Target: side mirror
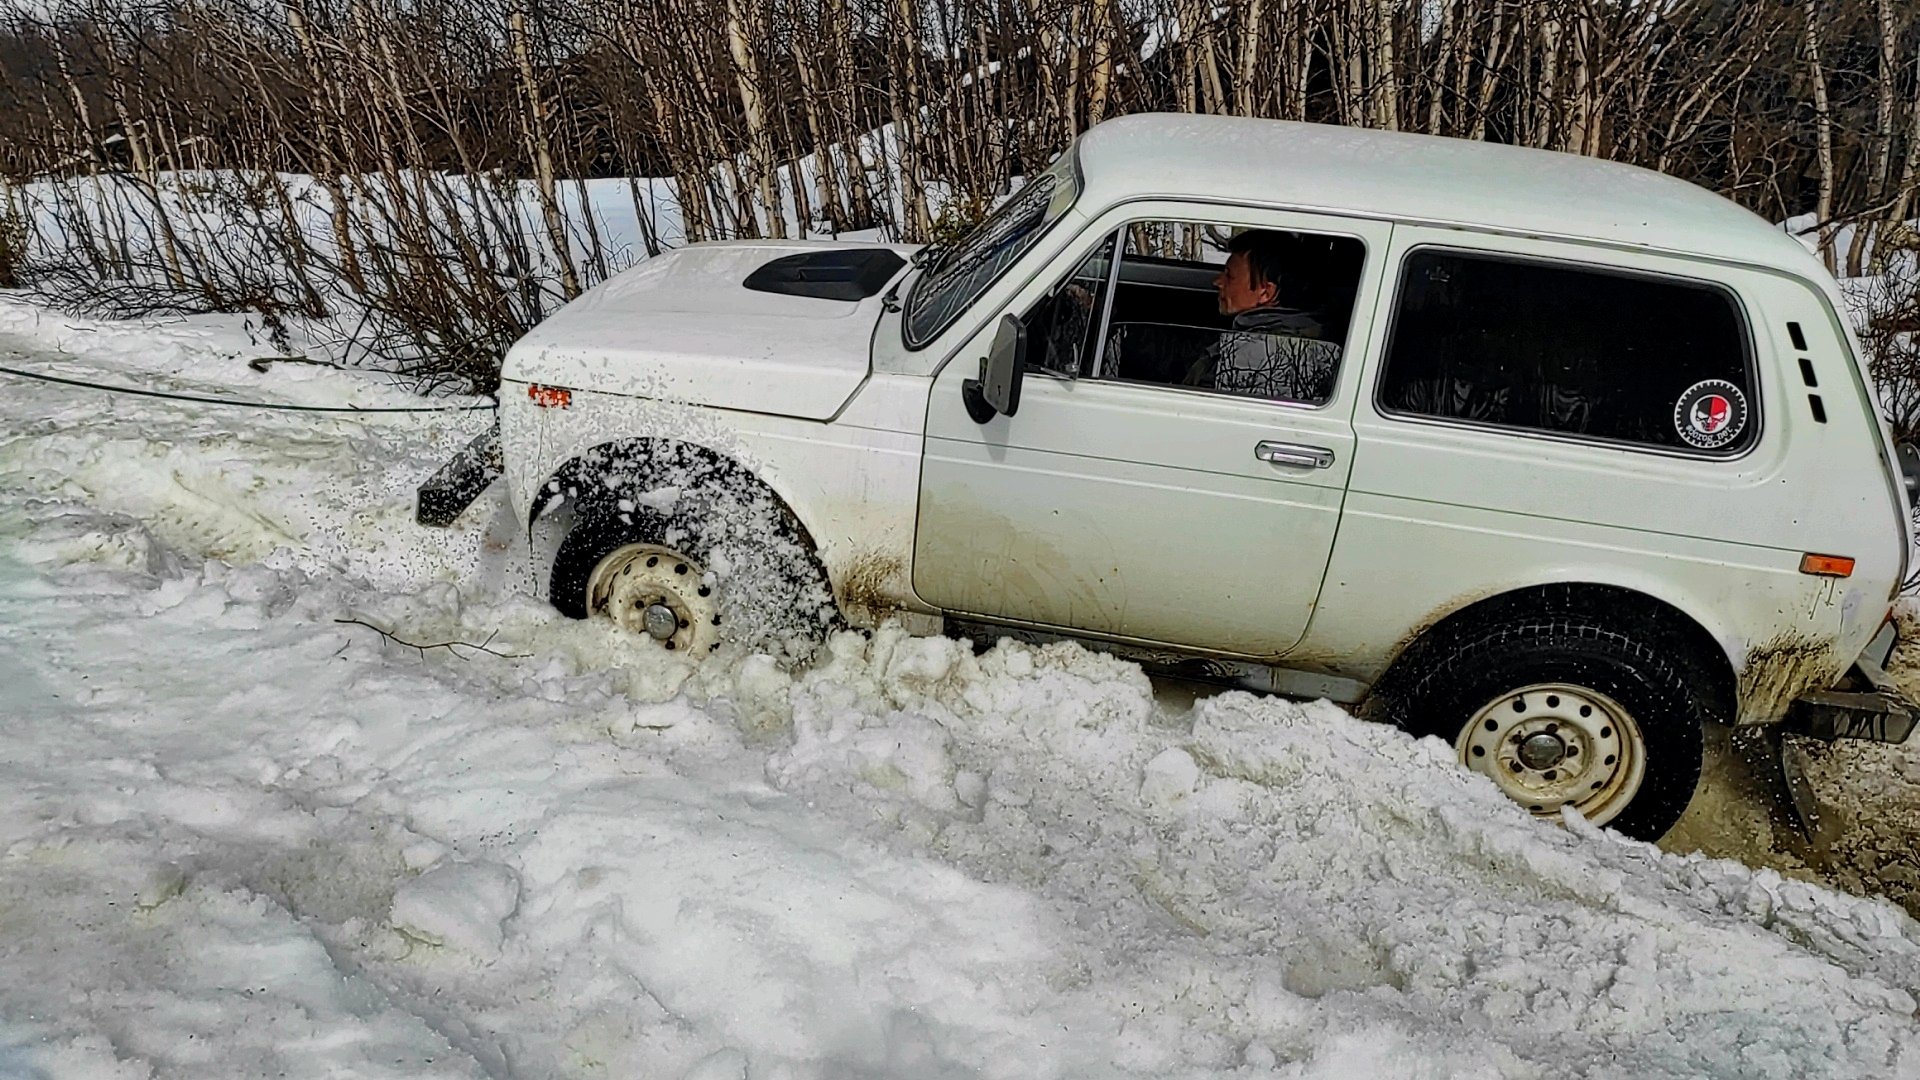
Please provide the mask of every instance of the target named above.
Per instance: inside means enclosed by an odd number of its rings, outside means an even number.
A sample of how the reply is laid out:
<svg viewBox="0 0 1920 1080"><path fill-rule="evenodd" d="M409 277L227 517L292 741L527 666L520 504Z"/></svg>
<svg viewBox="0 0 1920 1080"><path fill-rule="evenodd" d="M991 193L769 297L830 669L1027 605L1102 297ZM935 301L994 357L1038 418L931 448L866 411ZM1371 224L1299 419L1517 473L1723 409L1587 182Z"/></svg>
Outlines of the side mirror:
<svg viewBox="0 0 1920 1080"><path fill-rule="evenodd" d="M985 424L997 414L1012 416L1017 412L1025 369L1028 340L1026 326L1016 315L1008 314L1003 317L988 356L981 359L979 378L963 380L962 397L970 416L976 423Z"/></svg>

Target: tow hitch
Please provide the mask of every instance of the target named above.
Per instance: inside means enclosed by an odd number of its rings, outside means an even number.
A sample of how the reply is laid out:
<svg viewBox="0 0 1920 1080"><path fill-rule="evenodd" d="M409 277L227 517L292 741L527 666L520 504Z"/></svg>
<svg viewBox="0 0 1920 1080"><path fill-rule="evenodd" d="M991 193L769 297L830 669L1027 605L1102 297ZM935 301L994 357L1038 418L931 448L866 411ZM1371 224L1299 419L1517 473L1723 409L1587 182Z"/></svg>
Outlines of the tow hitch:
<svg viewBox="0 0 1920 1080"><path fill-rule="evenodd" d="M421 525L440 528L449 527L504 471L500 427L497 419L491 427L473 440L418 488L416 520Z"/></svg>

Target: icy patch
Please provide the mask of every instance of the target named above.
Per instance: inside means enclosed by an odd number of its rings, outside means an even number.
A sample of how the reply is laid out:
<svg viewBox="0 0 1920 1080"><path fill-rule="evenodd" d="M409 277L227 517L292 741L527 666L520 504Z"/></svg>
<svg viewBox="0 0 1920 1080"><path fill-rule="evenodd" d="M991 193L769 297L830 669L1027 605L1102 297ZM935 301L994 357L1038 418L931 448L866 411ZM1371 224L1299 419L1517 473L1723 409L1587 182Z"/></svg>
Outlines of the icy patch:
<svg viewBox="0 0 1920 1080"><path fill-rule="evenodd" d="M27 536L15 542L15 553L23 560L46 568L87 564L155 576L172 576L182 572L182 559L156 539L140 520L124 515L77 511L61 513L36 522Z"/></svg>

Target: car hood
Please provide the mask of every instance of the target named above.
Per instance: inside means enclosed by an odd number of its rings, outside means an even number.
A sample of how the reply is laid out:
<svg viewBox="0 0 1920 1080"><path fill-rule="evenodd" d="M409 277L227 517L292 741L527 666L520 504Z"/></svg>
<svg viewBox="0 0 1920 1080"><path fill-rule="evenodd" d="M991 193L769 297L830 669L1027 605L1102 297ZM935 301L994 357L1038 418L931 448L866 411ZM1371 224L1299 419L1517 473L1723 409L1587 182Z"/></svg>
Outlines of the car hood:
<svg viewBox="0 0 1920 1080"><path fill-rule="evenodd" d="M584 293L536 327L510 349L503 364L503 379L821 420L830 419L859 388L869 372L872 335L885 292L856 301L752 290L742 284L750 274L774 259L832 249L880 246L801 241L698 243L653 257ZM894 248L904 257L914 249Z"/></svg>

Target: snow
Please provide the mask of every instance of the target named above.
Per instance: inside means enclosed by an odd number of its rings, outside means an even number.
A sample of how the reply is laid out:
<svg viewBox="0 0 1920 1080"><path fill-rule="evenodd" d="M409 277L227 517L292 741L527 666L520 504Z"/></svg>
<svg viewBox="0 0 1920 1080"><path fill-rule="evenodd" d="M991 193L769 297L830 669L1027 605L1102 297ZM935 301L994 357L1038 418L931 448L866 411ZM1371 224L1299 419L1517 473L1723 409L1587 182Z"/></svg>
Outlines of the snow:
<svg viewBox="0 0 1920 1080"><path fill-rule="evenodd" d="M518 875L509 867L492 863L444 863L402 883L395 892L389 920L397 931L431 945L454 945L487 960L498 959L504 938L503 924L516 910L520 891Z"/></svg>
<svg viewBox="0 0 1920 1080"><path fill-rule="evenodd" d="M647 1077L742 1080L860 1077L1883 1077L1920 1075L1920 928L1898 908L1723 860L1674 855L1597 829L1536 823L1435 743L1355 720L1334 706L1222 693L1189 706L1160 694L1137 667L1069 645L972 647L885 628L836 636L808 669L727 651L688 679L659 648L561 617L525 593L518 530L496 489L444 533L411 524L411 488L488 423L486 414L296 415L139 399L6 379L0 405L0 1077ZM249 370L246 328L227 318L122 325L70 319L0 298L0 364L257 400L387 402L398 392L324 368Z"/></svg>

